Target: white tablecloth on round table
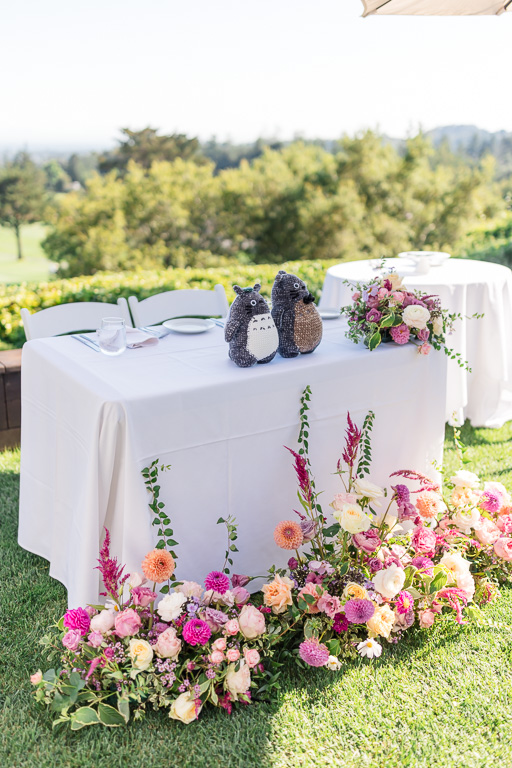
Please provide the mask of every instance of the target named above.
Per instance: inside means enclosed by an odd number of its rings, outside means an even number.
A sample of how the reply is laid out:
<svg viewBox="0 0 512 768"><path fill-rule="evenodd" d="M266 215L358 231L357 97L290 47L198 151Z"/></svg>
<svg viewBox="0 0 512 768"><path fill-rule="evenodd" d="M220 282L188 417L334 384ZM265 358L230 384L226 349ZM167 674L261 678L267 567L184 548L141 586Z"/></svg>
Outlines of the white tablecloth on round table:
<svg viewBox="0 0 512 768"><path fill-rule="evenodd" d="M416 267L405 259L386 259L385 270L394 267L403 278L406 287L440 295L443 307L468 317L477 312L486 315L481 320L474 319L456 323L456 333L447 339L449 345L469 362L472 372L468 373L453 360L448 361L448 376L446 418L453 424L453 415L459 424L467 418L476 426L499 427L512 418L512 272L509 268L491 263L472 260L450 259L442 266L432 267L426 275L416 274ZM381 272L372 268L379 263L371 260L344 263L330 268L327 272L320 303L321 308L339 307L350 304L353 290L342 281L367 282Z"/></svg>
<svg viewBox="0 0 512 768"><path fill-rule="evenodd" d="M323 342L314 354L286 360L278 357L270 364L240 370L229 359L221 328L197 336L169 335L153 347L128 350L118 358L108 358L68 337L30 341L24 347L22 365L22 441L19 544L50 560L50 574L67 586L70 607L97 601L100 588L97 560L104 524L112 531L112 553L131 570L140 570L141 559L156 543L156 528L151 526L147 492L139 471L157 457L173 468L161 475L161 498L166 504L178 543L178 578L202 580L209 571L223 566L226 531L215 523L220 516L234 515L239 523L239 554L235 556L235 572L263 576L271 563L285 564L288 555L274 545L273 530L279 520L295 518L296 484L292 457L282 446L297 447L299 397L308 383L312 388L309 443L318 488L326 491L322 497L325 513L334 493L341 490L340 480L332 475L342 450L347 409L359 425L370 407L376 411L373 481L385 484L391 471L403 468L432 471L431 460L441 460L444 433L445 355L420 356L413 345L402 347L387 345L373 353L344 339L343 321L326 322Z"/></svg>

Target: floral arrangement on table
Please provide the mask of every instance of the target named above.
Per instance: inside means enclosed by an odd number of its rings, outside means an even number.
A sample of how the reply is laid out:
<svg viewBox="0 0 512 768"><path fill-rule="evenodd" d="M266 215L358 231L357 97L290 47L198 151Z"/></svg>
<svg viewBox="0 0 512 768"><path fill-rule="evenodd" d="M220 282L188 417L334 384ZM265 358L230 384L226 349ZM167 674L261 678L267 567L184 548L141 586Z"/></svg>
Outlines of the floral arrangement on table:
<svg viewBox="0 0 512 768"><path fill-rule="evenodd" d="M461 356L446 345L446 336L453 332L455 320L463 318L459 313L451 313L442 308L439 295L424 295L417 291L407 290L403 285L402 279L396 272L392 271L365 284L356 284L356 290L352 296L353 304L342 308L341 312L347 317L349 326L346 337L357 343L362 340L371 352L383 342L392 342L401 345L411 342L418 346L418 352L423 355L428 355L432 349L442 350L462 367L468 368L468 364ZM473 317L482 317L478 314Z"/></svg>
<svg viewBox="0 0 512 768"><path fill-rule="evenodd" d="M297 520L284 520L273 531L277 546L294 553L285 570L273 567L260 593L249 594L250 576L229 575L238 532L233 518L217 521L227 527L228 540L224 566L206 577L204 584L175 580L176 555L171 522L159 497L158 459L143 471L159 536L157 547L145 556L140 573L128 574L110 553L108 530L98 560L105 588L105 603L68 610L41 643L58 664L52 669L32 675L36 699L48 705L56 715L54 725L69 724L74 731L95 723L116 728L142 716L147 706L169 710L169 717L190 724L208 703L231 712L234 704L246 704L278 687L279 665L290 653L303 665L339 671L344 657L380 657L384 643L398 643L413 625L425 629L442 622L485 621L478 607L499 596L498 583L512 578L512 497L501 483L482 483L476 475L463 468L445 482L446 496L436 482L414 471L398 470L388 491L370 481L371 435L375 415L370 411L360 430L348 416L345 447L336 469L343 488L331 501L331 520L322 512L308 456L310 387L305 388L301 401L298 452L291 450L299 486ZM464 468L464 447L455 431L456 445Z"/></svg>

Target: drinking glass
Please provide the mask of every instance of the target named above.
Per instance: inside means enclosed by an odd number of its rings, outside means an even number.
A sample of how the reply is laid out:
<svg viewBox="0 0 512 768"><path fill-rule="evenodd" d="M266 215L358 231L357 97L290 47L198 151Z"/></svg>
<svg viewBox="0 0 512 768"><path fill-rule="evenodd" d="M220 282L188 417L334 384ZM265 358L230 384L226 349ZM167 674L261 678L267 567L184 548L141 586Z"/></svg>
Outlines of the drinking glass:
<svg viewBox="0 0 512 768"><path fill-rule="evenodd" d="M98 331L98 340L101 351L105 354L111 356L116 356L122 354L126 348L126 331L124 319L116 317L102 318L101 327Z"/></svg>

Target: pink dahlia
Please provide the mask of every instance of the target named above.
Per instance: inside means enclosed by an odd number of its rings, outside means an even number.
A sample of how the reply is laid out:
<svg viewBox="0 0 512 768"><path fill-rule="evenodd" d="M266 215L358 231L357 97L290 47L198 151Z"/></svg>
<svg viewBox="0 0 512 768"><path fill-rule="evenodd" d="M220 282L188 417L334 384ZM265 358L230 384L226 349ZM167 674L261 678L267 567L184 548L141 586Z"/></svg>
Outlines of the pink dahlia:
<svg viewBox="0 0 512 768"><path fill-rule="evenodd" d="M498 494L488 490L485 490L480 498L479 505L482 509L491 513L495 513L498 512L502 505L502 500Z"/></svg>
<svg viewBox="0 0 512 768"><path fill-rule="evenodd" d="M207 623L199 619L191 619L183 626L183 638L188 644L193 646L198 645L205 645L208 641L211 635L211 630Z"/></svg>
<svg viewBox="0 0 512 768"><path fill-rule="evenodd" d="M350 623L357 624L363 624L370 620L374 614L375 608L373 604L370 600L362 599L349 599L344 606L345 616Z"/></svg>
<svg viewBox="0 0 512 768"><path fill-rule="evenodd" d="M395 609L398 614L406 614L413 608L414 604L413 598L410 593L406 591L401 591L396 599Z"/></svg>
<svg viewBox="0 0 512 768"><path fill-rule="evenodd" d="M392 338L394 342L401 345L406 344L409 340L410 336L410 332L409 328L405 323L401 323L401 324L397 326L390 329L390 333Z"/></svg>
<svg viewBox="0 0 512 768"><path fill-rule="evenodd" d="M90 625L90 617L87 611L82 608L68 610L64 616L63 625L70 630L78 630L81 636L85 636L86 635Z"/></svg>
<svg viewBox="0 0 512 768"><path fill-rule="evenodd" d="M422 556L417 556L411 560L411 564L415 567L421 572L428 576L433 576L434 562L430 558Z"/></svg>
<svg viewBox="0 0 512 768"><path fill-rule="evenodd" d="M229 578L226 574L217 571L213 571L209 573L205 580L205 584L206 590L212 590L220 594L224 594L228 591L230 584Z"/></svg>
<svg viewBox="0 0 512 768"><path fill-rule="evenodd" d="M307 664L314 667L320 667L325 665L329 658L329 651L327 647L316 639L312 638L301 643L299 647L299 654L301 659Z"/></svg>

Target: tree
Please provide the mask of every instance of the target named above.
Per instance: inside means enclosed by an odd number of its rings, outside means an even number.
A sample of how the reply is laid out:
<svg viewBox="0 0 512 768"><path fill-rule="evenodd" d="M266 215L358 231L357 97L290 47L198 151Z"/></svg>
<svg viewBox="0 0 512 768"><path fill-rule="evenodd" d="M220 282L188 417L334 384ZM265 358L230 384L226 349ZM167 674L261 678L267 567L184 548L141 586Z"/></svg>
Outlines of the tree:
<svg viewBox="0 0 512 768"><path fill-rule="evenodd" d="M153 163L159 161L171 162L176 159L191 160L201 163L205 161L200 149L199 141L195 138L188 138L185 134L158 135L158 129L147 127L139 131L133 131L127 128L120 129L124 139L119 140L119 147L101 157L99 161L99 170L103 175L115 169L122 175L126 174L129 162L133 161L147 170L151 168Z"/></svg>
<svg viewBox="0 0 512 768"><path fill-rule="evenodd" d="M64 192L67 185L70 181L70 178L59 161L55 159L51 159L43 165L43 170L46 176L46 188L53 192Z"/></svg>
<svg viewBox="0 0 512 768"><path fill-rule="evenodd" d="M0 222L14 229L17 243L18 259L22 259L21 234L21 225L41 220L45 202L45 174L30 158L27 153L20 153L0 171Z"/></svg>

